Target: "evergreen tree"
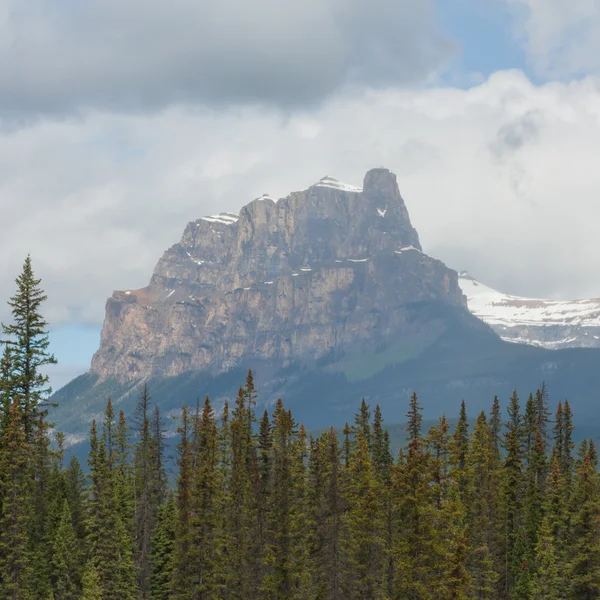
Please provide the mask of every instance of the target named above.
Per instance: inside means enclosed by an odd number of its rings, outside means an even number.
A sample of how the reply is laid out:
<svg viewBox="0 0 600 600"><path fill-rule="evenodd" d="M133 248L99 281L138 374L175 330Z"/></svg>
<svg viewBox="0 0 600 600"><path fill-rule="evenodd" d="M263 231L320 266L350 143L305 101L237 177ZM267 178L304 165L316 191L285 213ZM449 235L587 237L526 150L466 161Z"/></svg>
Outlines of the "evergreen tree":
<svg viewBox="0 0 600 600"><path fill-rule="evenodd" d="M506 452L502 472L501 506L502 510L502 538L504 545L502 556L501 588L503 598L511 598L513 593L517 577L521 573L523 566L520 554L516 551L521 525L522 503L523 499L522 454L521 440L522 420L518 395L515 389L509 401L508 414L509 418L506 424L506 432L504 436L504 447Z"/></svg>
<svg viewBox="0 0 600 600"><path fill-rule="evenodd" d="M536 565L537 567L532 586L532 600L561 600L565 597L561 592L561 586L560 565L558 557L556 540L553 535L550 523L550 518L546 517L542 522L539 533L535 554Z"/></svg>
<svg viewBox="0 0 600 600"><path fill-rule="evenodd" d="M174 600L186 600L191 597L191 592L194 580L194 575L192 571L192 555L193 551L191 537L193 476L192 467L191 425L188 407L184 405L181 414L181 422L178 432L180 439L178 446L178 458L177 462L178 468L176 503L177 507L177 515L175 527L175 542L173 552L173 562L172 591Z"/></svg>
<svg viewBox="0 0 600 600"><path fill-rule="evenodd" d="M18 398L24 422L26 441L31 440L35 423L40 415L45 413L42 408L51 393L48 375L43 373L43 366L56 363L54 356L48 352L49 340L47 329L48 325L40 311L42 304L48 299L40 287L41 280L35 278L30 256L26 257L21 274L16 279L17 291L8 303L12 310L13 323L9 325L2 324L2 329L6 339L1 343L11 348L10 357L11 362L10 375L7 384L13 396Z"/></svg>
<svg viewBox="0 0 600 600"><path fill-rule="evenodd" d="M395 574L394 597L416 600L431 597L438 582L431 574L437 570L437 556L435 524L433 518L433 490L430 466L430 456L426 450L421 430L422 419L421 408L417 396L413 394L410 400L410 408L407 414L408 447L394 478L394 487L396 498L395 512L398 520L394 545Z"/></svg>
<svg viewBox="0 0 600 600"><path fill-rule="evenodd" d="M190 597L199 600L213 597L218 588L220 577L217 537L220 524L219 501L220 485L218 467L218 441L217 426L210 400L206 397L200 419L196 418L194 423L196 446L194 450L196 454L192 476L192 500L191 504L192 516L190 524L190 541L192 548L190 555L190 571L192 575L189 588Z"/></svg>
<svg viewBox="0 0 600 600"><path fill-rule="evenodd" d="M170 494L167 501L159 507L156 529L151 542L150 557L150 565L151 569L149 594L150 600L169 600L171 596L173 565L173 556L175 541L177 511L174 496Z"/></svg>
<svg viewBox="0 0 600 600"><path fill-rule="evenodd" d="M451 461L454 478L457 482L460 496L464 503L466 498L468 479L468 475L466 471L466 465L469 448L468 420L466 412L466 406L464 400L461 402L460 415L456 428L454 432L451 447Z"/></svg>
<svg viewBox="0 0 600 600"><path fill-rule="evenodd" d="M54 596L56 600L74 600L77 598L78 580L78 566L77 561L78 557L76 549L77 541L75 534L73 530L71 512L69 508L68 502L65 498L63 505L61 520L53 543L52 566L52 583Z"/></svg>
<svg viewBox="0 0 600 600"><path fill-rule="evenodd" d="M143 600L148 598L150 569L149 561L150 557L150 545L157 519L158 507L160 500L157 496L154 470L156 465L154 460L155 444L151 429L151 417L150 396L145 383L139 398L134 417L136 427L137 441L135 445L134 464L135 513L134 518L136 550L135 554L140 588Z"/></svg>
<svg viewBox="0 0 600 600"><path fill-rule="evenodd" d="M3 437L0 454L0 488L2 492L2 510L0 514L0 587L5 598L12 600L29 600L31 596L31 555L29 546L28 533L30 522L30 508L31 504L28 466L29 458L29 450L26 439L26 433L19 399L16 396L10 408L6 427Z"/></svg>
<svg viewBox="0 0 600 600"><path fill-rule="evenodd" d="M359 411L355 415L353 431L356 437L360 433L362 433L370 449L371 447L371 426L370 422L371 418L370 408L363 397Z"/></svg>
<svg viewBox="0 0 600 600"><path fill-rule="evenodd" d="M102 587L100 583L100 578L92 562L88 562L85 568L83 576L82 585L81 600L103 600L103 596Z"/></svg>
<svg viewBox="0 0 600 600"><path fill-rule="evenodd" d="M349 487L346 494L348 509L344 517L345 534L343 540L344 553L346 561L343 583L345 597L363 600L370 600L384 597L384 569L383 550L384 522L381 501L381 489L371 459L367 440L363 431L359 429L357 436L357 446L349 470Z"/></svg>
<svg viewBox="0 0 600 600"><path fill-rule="evenodd" d="M470 535L468 564L471 577L471 597L480 600L495 599L499 575L498 552L499 541L498 536L498 477L497 466L495 462L493 432L488 424L484 412L479 415L474 428L468 459L469 484L467 499L469 531Z"/></svg>
<svg viewBox="0 0 600 600"><path fill-rule="evenodd" d="M571 545L572 549L571 568L571 597L575 599L590 599L600 597L600 504L598 475L588 455L586 455L578 472L574 497L575 512L572 523L572 530Z"/></svg>

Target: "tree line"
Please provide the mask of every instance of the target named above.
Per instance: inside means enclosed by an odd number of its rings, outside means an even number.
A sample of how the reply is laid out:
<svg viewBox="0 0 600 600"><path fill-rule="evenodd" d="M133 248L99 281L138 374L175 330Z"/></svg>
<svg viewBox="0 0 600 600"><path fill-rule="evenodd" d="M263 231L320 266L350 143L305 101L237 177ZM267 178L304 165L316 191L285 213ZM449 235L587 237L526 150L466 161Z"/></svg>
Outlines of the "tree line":
<svg viewBox="0 0 600 600"><path fill-rule="evenodd" d="M444 416L426 432L416 394L408 402L406 443L394 457L381 412L362 401L353 421L338 432L333 428L317 436L307 433L281 401L259 415L254 378L250 371L234 402L215 409L208 398L193 407L183 406L178 419L175 483L168 485L165 428L162 417L144 386L130 422L108 400L102 421L91 423L86 474L75 457L65 464L64 435L53 432L47 416L48 381L39 369L53 361L40 306L45 299L27 259L11 304L14 323L6 327L0 374L0 598L8 600L209 600L375 599L580 600L600 598L600 489L595 442L586 439L576 450L573 440L573 418L569 402L560 402L552 415L544 385L522 404L515 390L503 414L498 398L471 423L464 401L453 429Z"/></svg>

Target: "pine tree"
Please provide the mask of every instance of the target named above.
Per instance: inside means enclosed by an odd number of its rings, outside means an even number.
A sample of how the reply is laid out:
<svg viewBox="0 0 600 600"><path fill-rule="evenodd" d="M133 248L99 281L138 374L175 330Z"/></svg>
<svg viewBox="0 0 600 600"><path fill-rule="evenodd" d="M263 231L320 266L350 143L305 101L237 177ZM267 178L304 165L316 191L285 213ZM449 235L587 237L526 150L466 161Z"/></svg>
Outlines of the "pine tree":
<svg viewBox="0 0 600 600"><path fill-rule="evenodd" d="M293 575L294 562L293 545L294 494L293 453L294 423L289 414L284 408L282 401L278 400L273 414L272 435L272 474L270 480L269 501L267 520L267 542L263 558L264 574L260 594L265 598L291 598L294 586Z"/></svg>
<svg viewBox="0 0 600 600"><path fill-rule="evenodd" d="M139 398L134 417L138 439L135 445L134 461L135 501L135 512L134 516L135 526L135 543L136 547L135 560L138 573L139 585L143 599L148 598L150 568L149 563L150 545L156 523L159 500L155 493L153 475L154 462L153 458L154 448L154 441L152 436L150 418L150 398L147 385L145 383Z"/></svg>
<svg viewBox="0 0 600 600"><path fill-rule="evenodd" d="M177 515L175 527L175 542L173 552L173 562L172 591L174 600L185 600L191 597L191 589L193 584L192 561L191 523L192 519L192 497L193 483L192 462L191 425L188 407L184 405L181 414L181 422L178 432L180 439L178 446L178 458L177 462L178 468L176 503L177 507Z"/></svg>
<svg viewBox="0 0 600 600"><path fill-rule="evenodd" d="M308 519L311 525L310 539L308 543L310 550L310 570L312 574L312 588L314 597L323 600L342 600L342 559L341 554L342 516L345 510L342 486L339 442L335 429L332 428L312 443L309 465L309 486L307 502L311 513Z"/></svg>
<svg viewBox="0 0 600 600"><path fill-rule="evenodd" d="M468 475L466 471L466 465L469 448L468 420L466 412L466 406L464 400L461 402L460 415L456 428L454 432L451 447L451 461L453 472L453 477L457 482L460 496L463 503L466 498L468 479Z"/></svg>
<svg viewBox="0 0 600 600"><path fill-rule="evenodd" d="M220 579L217 537L220 524L219 502L220 486L218 466L218 437L217 426L210 400L206 397L200 418L196 418L194 425L195 432L194 437L196 441L194 467L192 475L192 518L190 524L190 538L192 549L190 555L191 569L190 591L192 598L199 599L212 598L218 587Z"/></svg>
<svg viewBox="0 0 600 600"><path fill-rule="evenodd" d="M0 454L0 485L3 501L0 516L0 587L7 600L29 600L31 591L31 556L28 544L28 531L30 523L30 493L28 464L29 460L29 450L26 439L25 427L19 399L15 397L9 411L8 419L2 442Z"/></svg>
<svg viewBox="0 0 600 600"><path fill-rule="evenodd" d="M56 363L54 356L48 352L49 340L47 329L48 325L40 311L42 304L48 299L40 287L41 280L34 277L30 256L26 257L21 274L16 279L17 290L8 303L12 311L13 323L9 325L2 324L2 329L6 339L1 343L11 348L10 358L12 362L8 384L14 397L18 398L23 416L26 440L30 442L33 432L34 426L40 414L45 414L43 407L51 393L48 375L43 373L43 366Z"/></svg>
<svg viewBox="0 0 600 600"><path fill-rule="evenodd" d="M92 562L88 562L84 571L82 583L82 590L80 600L103 600L103 596L102 587L100 583L100 578Z"/></svg>
<svg viewBox="0 0 600 600"><path fill-rule="evenodd" d="M570 488L574 473L574 464L573 451L575 447L573 440L573 432L574 428L573 424L572 413L569 402L566 399L563 406L563 414L562 418L563 424L563 449L562 456L560 460L560 467L567 486Z"/></svg>
<svg viewBox="0 0 600 600"><path fill-rule="evenodd" d="M436 546L438 539L434 530L433 509L434 499L429 455L426 450L421 430L422 419L421 408L417 396L413 394L410 400L410 408L407 414L408 447L394 475L394 488L396 496L396 504L394 508L397 520L396 534L394 544L395 574L394 597L416 600L430 597L437 586L437 579L430 576L436 569L436 561L438 553Z"/></svg>
<svg viewBox="0 0 600 600"><path fill-rule="evenodd" d="M169 495L167 501L159 507L158 517L155 534L151 541L150 562L151 572L150 576L149 599L154 600L170 600L171 596L173 565L173 554L175 542L176 519L177 513L174 495Z"/></svg>
<svg viewBox="0 0 600 600"><path fill-rule="evenodd" d="M482 600L495 598L499 574L498 555L498 475L494 455L493 431L489 426L483 411L477 419L473 432L468 459L469 482L467 499L470 540L468 565L471 578L471 597Z"/></svg>
<svg viewBox="0 0 600 600"><path fill-rule="evenodd" d="M533 580L532 589L532 600L560 600L565 597L561 592L561 583L560 566L557 549L557 544L550 525L550 517L545 517L540 527L538 539L535 551L536 572Z"/></svg>
<svg viewBox="0 0 600 600"><path fill-rule="evenodd" d="M16 382L16 376L14 372L14 366L13 349L8 345L4 345L2 355L0 359L0 440L7 425L8 420L8 416L15 392Z"/></svg>
<svg viewBox="0 0 600 600"><path fill-rule="evenodd" d="M52 566L52 584L55 600L73 600L77 599L78 579L77 551L76 553L77 540L73 529L71 512L69 508L68 502L65 498L63 505L61 520L53 543Z"/></svg>
<svg viewBox="0 0 600 600"><path fill-rule="evenodd" d="M363 397L359 411L355 414L353 431L355 435L362 433L370 449L371 447L371 426L370 422L371 418L370 408Z"/></svg>
<svg viewBox="0 0 600 600"><path fill-rule="evenodd" d="M89 529L89 541L91 548L94 569L99 577L103 600L133 600L137 597L136 582L136 575L133 562L133 546L131 534L132 528L130 519L132 515L131 490L128 481L128 461L126 427L124 418L120 417L118 428L115 424L112 404L108 401L102 435L98 436L94 421L90 433L90 453L89 460L91 482L91 515Z"/></svg>
<svg viewBox="0 0 600 600"><path fill-rule="evenodd" d="M343 583L346 597L361 600L372 600L383 597L384 589L383 550L384 522L381 501L381 488L370 457L368 441L360 428L357 435L356 451L350 464L349 477L350 484L346 494L348 509L344 517L345 534L343 540L343 545L346 562Z"/></svg>
<svg viewBox="0 0 600 600"><path fill-rule="evenodd" d="M600 504L598 475L588 455L586 455L578 472L574 497L575 514L572 521L572 528L571 546L572 550L571 567L571 598L584 599L600 598Z"/></svg>
<svg viewBox="0 0 600 600"><path fill-rule="evenodd" d="M506 432L504 436L504 447L506 452L502 472L501 506L502 510L502 539L504 543L502 562L501 590L504 598L511 598L517 577L523 568L517 548L521 524L521 515L523 490L521 432L522 434L522 420L518 395L515 390L510 398L508 410L509 419L506 424Z"/></svg>

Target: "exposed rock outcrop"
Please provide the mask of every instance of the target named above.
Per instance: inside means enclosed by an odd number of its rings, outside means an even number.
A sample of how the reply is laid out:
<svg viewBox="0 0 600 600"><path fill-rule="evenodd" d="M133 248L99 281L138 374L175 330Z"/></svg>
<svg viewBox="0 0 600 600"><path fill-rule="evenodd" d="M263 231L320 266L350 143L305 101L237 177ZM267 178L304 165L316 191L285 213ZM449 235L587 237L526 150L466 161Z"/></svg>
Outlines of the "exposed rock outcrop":
<svg viewBox="0 0 600 600"><path fill-rule="evenodd" d="M275 201L266 195L245 205L238 215L226 214L201 218L187 225L180 242L167 250L156 266L149 285L141 290L116 291L107 303L101 346L92 361L91 371L102 379L111 377L126 381L148 376L170 376L193 370L207 370L214 374L257 360L273 360L284 366L292 361L311 361L329 354L377 347L414 332L405 306L418 301L434 301L466 308L456 272L422 252L417 232L412 226L394 174L383 168L367 172L362 188L356 188L327 177L311 187Z"/></svg>

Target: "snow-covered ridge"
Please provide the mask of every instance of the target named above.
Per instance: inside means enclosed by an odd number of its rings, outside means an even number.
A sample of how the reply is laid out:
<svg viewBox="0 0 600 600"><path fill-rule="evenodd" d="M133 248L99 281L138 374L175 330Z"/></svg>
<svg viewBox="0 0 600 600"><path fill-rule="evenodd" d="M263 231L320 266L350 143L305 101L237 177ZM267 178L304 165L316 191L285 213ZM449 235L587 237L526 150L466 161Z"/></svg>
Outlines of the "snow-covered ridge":
<svg viewBox="0 0 600 600"><path fill-rule="evenodd" d="M236 223L239 219L239 215L232 213L221 213L217 215L201 217L201 220L206 221L212 223L217 223L226 225L230 225Z"/></svg>
<svg viewBox="0 0 600 600"><path fill-rule="evenodd" d="M600 299L562 300L552 300L528 298L504 294L481 283L466 273L459 273L459 284L467 298L469 310L476 316L488 324L504 339L508 341L536 345L554 349L565 347L593 347L600 346Z"/></svg>
<svg viewBox="0 0 600 600"><path fill-rule="evenodd" d="M311 187L324 187L331 188L343 191L359 193L362 192L362 188L357 187L349 184L344 183L334 178L329 176L325 176L317 183Z"/></svg>

